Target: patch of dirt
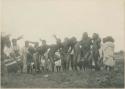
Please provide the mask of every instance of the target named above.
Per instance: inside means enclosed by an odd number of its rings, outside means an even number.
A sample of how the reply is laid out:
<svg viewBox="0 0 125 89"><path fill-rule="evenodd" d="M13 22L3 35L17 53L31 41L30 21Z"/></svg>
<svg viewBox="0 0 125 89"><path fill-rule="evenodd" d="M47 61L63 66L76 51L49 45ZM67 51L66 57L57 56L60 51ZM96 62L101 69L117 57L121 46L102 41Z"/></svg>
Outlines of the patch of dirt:
<svg viewBox="0 0 125 89"><path fill-rule="evenodd" d="M124 86L124 62L120 60L121 61L117 61L116 64L114 71L107 71L103 70L99 71L93 71L89 70L85 71L72 72L74 71L62 72L46 73L34 74L36 75L30 74L15 74L13 73L9 74L7 83L2 84L2 87L11 88L92 88L90 87L99 88L103 88L101 87L107 88L111 87L112 88L123 88Z"/></svg>

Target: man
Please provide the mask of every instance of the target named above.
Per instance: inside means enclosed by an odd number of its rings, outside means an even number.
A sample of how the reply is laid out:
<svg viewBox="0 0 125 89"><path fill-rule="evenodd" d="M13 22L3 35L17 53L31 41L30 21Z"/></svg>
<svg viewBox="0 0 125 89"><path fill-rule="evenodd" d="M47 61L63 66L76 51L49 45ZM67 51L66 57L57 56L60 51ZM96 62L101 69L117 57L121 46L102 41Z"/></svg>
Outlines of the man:
<svg viewBox="0 0 125 89"><path fill-rule="evenodd" d="M24 36L19 36L18 38L12 39L12 47L13 51L15 54L15 56L19 56L20 54L20 48L18 44L17 45L17 41L21 40L23 37Z"/></svg>
<svg viewBox="0 0 125 89"><path fill-rule="evenodd" d="M5 58L9 59L10 58L13 56L12 53L13 51L11 46L11 42L8 41L6 45L4 46L4 50Z"/></svg>
<svg viewBox="0 0 125 89"><path fill-rule="evenodd" d="M40 47L38 46L36 47L35 48L35 53L33 55L34 66L35 72L39 72L40 70L39 66L40 64L40 51L39 53Z"/></svg>
<svg viewBox="0 0 125 89"><path fill-rule="evenodd" d="M81 53L80 42L77 42L74 47L74 51L73 64L73 71L77 71L77 67L79 63L81 55Z"/></svg>
<svg viewBox="0 0 125 89"><path fill-rule="evenodd" d="M82 62L83 62L84 71L87 67L89 67L89 65L90 61L88 59L91 54L90 55L90 51L92 43L91 38L89 37L87 32L84 32L82 38L81 43L80 41L81 45L81 59L80 57L81 61Z"/></svg>
<svg viewBox="0 0 125 89"><path fill-rule="evenodd" d="M41 56L45 56L43 55L47 52L48 48L48 45L47 45L45 40L41 40L42 44L40 47L41 47Z"/></svg>
<svg viewBox="0 0 125 89"><path fill-rule="evenodd" d="M18 71L20 71L22 73L23 64L22 63L20 51L20 48L17 43L18 40L22 39L22 36L19 37L15 39L12 39L12 48L14 56L12 57L17 61L18 67Z"/></svg>
<svg viewBox="0 0 125 89"><path fill-rule="evenodd" d="M7 57L5 53L7 51L4 51L5 46L9 43L8 42L10 43L10 35L7 35L2 33L1 36L1 84L6 84L8 81L8 74L7 67L5 61L6 57Z"/></svg>
<svg viewBox="0 0 125 89"><path fill-rule="evenodd" d="M74 66L73 60L74 54L75 43L76 45L77 41L76 37L72 37L71 39L70 37L70 47L69 51L70 55L70 60L72 71Z"/></svg>
<svg viewBox="0 0 125 89"><path fill-rule="evenodd" d="M15 61L15 54L12 47L11 42L12 41L8 41L5 47L4 48L5 59L4 60L6 67L7 65L8 72L18 72L18 64L16 59Z"/></svg>
<svg viewBox="0 0 125 89"><path fill-rule="evenodd" d="M62 59L62 67L64 71L69 70L70 57L69 50L70 46L70 42L69 38L66 37L64 40L64 42L62 44L62 53L61 51Z"/></svg>
<svg viewBox="0 0 125 89"><path fill-rule="evenodd" d="M82 55L80 56L84 57L86 56L84 55L88 54L86 53L90 51L90 47L92 43L91 40L91 38L89 37L87 32L84 32L82 37L81 44L81 49Z"/></svg>
<svg viewBox="0 0 125 89"><path fill-rule="evenodd" d="M12 45L13 53L14 53L16 57L20 55L20 48L17 44L17 40L16 39L12 39Z"/></svg>
<svg viewBox="0 0 125 89"><path fill-rule="evenodd" d="M22 48L21 53L22 58L23 62L23 72L26 73L27 71L27 57L29 45L29 41L25 41L25 46Z"/></svg>
<svg viewBox="0 0 125 89"><path fill-rule="evenodd" d="M29 43L33 44L35 46L31 49L34 49L33 53L31 53L31 60L33 57L32 65L33 63L32 67L34 71L35 70L34 72L40 72L40 68L41 58L41 47L40 47L38 42L29 41Z"/></svg>
<svg viewBox="0 0 125 89"><path fill-rule="evenodd" d="M50 62L51 69L50 69L53 73L54 71L54 65L55 67L54 59L56 50L58 49L56 44L53 44L49 46L50 49L48 53L48 57L50 61Z"/></svg>
<svg viewBox="0 0 125 89"><path fill-rule="evenodd" d="M95 69L96 70L100 70L99 66L98 62L99 64L99 56L100 58L99 52L101 40L98 34L97 33L93 33L92 42L92 53L94 61Z"/></svg>
<svg viewBox="0 0 125 89"><path fill-rule="evenodd" d="M48 62L48 50L49 46L47 45L45 40L41 40L42 42L40 56L41 54L41 62L43 69L42 67L43 71L48 71L48 65L49 67Z"/></svg>
<svg viewBox="0 0 125 89"><path fill-rule="evenodd" d="M34 65L33 55L35 52L35 51L34 47L30 46L29 45L27 56L27 62L26 60L27 68L27 73L32 73L33 71L33 63Z"/></svg>

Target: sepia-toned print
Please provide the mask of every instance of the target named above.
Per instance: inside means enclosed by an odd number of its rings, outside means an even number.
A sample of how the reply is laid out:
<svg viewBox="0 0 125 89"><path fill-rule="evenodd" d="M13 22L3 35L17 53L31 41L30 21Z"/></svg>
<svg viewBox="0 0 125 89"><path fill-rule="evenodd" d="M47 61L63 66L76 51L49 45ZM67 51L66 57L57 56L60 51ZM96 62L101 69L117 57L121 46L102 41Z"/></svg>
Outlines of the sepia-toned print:
<svg viewBox="0 0 125 89"><path fill-rule="evenodd" d="M54 0L4 0L2 2L2 11L1 20L2 24L1 37L1 88L124 88L124 65L125 47L125 43L124 18L124 4L123 0L75 0L62 0L60 1Z"/></svg>

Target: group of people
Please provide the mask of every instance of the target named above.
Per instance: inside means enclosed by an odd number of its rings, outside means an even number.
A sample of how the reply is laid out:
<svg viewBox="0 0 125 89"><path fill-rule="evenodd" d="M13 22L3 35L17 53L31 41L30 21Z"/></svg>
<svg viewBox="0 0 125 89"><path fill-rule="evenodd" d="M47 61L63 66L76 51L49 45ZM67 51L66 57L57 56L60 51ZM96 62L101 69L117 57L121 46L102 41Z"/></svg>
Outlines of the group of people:
<svg viewBox="0 0 125 89"><path fill-rule="evenodd" d="M101 69L101 67L102 67L107 70L112 70L115 64L114 55L114 39L110 36L108 36L104 38L101 40L101 39L97 33L93 33L92 37L89 37L88 33L86 32L84 32L82 36L82 38L79 42L75 37L67 38L69 37L64 38L64 41L54 35L55 41L56 39L56 44L47 45L46 40L40 40L42 44L43 45L39 45L39 42L25 41L25 46L22 48L19 47L17 43L18 40L22 39L22 36L19 37L15 39L12 39L12 42L9 38L9 36L3 37L3 40L1 40L3 45L2 47L3 49L3 54L1 54L5 56L2 57L6 66L13 66L15 62L16 65L17 63L17 70L23 73L32 73L33 71L37 73L40 72L50 72L48 71L54 72L65 71L69 71L70 69L74 71L83 70L89 69L97 71ZM13 61L12 60L17 61L11 63L8 61Z"/></svg>

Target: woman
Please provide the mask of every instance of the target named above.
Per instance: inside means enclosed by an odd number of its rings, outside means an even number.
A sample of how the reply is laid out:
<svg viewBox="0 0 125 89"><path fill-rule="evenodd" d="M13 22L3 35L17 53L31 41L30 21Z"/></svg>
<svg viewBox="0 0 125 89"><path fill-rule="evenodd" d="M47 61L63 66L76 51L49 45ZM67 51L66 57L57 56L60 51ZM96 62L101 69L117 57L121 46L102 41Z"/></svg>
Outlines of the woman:
<svg viewBox="0 0 125 89"><path fill-rule="evenodd" d="M102 46L103 50L103 63L106 69L107 71L107 69L111 70L114 66L115 65L114 54L114 46L115 48L114 43L114 39L111 37L109 36L103 39L103 48Z"/></svg>

